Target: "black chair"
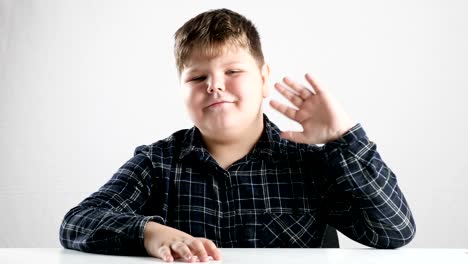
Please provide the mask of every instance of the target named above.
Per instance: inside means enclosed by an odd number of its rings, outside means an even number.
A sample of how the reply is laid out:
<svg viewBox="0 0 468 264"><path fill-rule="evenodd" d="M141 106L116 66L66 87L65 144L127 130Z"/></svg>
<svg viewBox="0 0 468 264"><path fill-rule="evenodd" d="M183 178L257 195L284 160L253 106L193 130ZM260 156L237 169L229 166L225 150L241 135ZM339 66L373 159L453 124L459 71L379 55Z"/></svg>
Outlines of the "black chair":
<svg viewBox="0 0 468 264"><path fill-rule="evenodd" d="M339 248L339 241L336 229L328 225L327 225L325 229L325 232L322 240L321 247L324 248Z"/></svg>

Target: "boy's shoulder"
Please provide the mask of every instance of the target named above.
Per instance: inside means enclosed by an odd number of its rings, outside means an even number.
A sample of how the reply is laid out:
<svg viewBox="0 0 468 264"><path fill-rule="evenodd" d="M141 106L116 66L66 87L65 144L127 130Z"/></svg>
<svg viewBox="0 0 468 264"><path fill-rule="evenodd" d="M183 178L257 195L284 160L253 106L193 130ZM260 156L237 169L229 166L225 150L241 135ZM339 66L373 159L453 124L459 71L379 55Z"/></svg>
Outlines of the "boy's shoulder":
<svg viewBox="0 0 468 264"><path fill-rule="evenodd" d="M161 157L172 158L179 155L183 146L189 144L188 140L193 137L193 135L195 132L195 128L193 127L189 129L182 129L175 132L169 136L165 138L148 145L144 145L138 146L135 150L135 155L139 154L143 154L151 158L156 156L157 157Z"/></svg>

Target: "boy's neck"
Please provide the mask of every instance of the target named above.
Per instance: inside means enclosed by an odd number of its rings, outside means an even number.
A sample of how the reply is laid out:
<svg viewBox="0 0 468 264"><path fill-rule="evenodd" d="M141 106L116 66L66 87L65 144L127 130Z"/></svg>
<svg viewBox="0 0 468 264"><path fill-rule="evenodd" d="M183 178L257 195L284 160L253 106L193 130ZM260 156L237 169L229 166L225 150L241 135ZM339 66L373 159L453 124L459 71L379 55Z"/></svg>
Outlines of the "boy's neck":
<svg viewBox="0 0 468 264"><path fill-rule="evenodd" d="M264 127L263 120L263 115L260 115L251 125L246 128L240 133L236 135L231 135L231 137L211 138L203 136L205 144L209 152L212 156L223 169L226 169L236 161L240 159L249 153L255 145L261 136Z"/></svg>

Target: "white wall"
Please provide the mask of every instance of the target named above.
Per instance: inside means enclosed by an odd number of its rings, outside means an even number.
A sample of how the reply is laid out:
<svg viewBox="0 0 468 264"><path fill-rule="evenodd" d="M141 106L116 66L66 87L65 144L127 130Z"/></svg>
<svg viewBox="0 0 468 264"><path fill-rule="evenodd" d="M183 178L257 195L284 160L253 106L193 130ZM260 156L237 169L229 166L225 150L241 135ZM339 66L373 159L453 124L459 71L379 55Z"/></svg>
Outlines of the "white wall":
<svg viewBox="0 0 468 264"><path fill-rule="evenodd" d="M468 143L466 139L468 106L465 102L468 95L468 35L467 1L426 1L316 1L268 3L266 7L256 1L205 1L196 7L192 1L168 1L163 6L161 1L64 1L0 0L0 247L59 247L58 231L62 218L67 211L107 181L118 168L131 157L136 146L151 143L169 135L176 130L191 126L183 105L172 55L173 33L186 20L207 9L227 7L242 13L255 22L261 34L266 58L272 66L272 83L287 74L300 80L306 71L314 73L322 83L330 88L356 120L363 124L372 140L376 142L382 156L399 177L399 183L409 202L417 223L417 234L410 247L468 247L467 195ZM299 127L267 108L266 113L283 129ZM341 236L342 247L361 246Z"/></svg>

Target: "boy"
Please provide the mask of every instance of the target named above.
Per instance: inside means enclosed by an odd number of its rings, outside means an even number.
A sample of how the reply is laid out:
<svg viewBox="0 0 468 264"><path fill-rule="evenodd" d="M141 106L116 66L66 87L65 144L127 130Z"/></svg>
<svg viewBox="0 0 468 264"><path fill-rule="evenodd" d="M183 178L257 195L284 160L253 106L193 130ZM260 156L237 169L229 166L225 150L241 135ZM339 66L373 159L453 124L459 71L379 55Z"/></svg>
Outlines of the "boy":
<svg viewBox="0 0 468 264"><path fill-rule="evenodd" d="M189 262L221 258L218 247L319 247L327 225L333 226L347 236L367 246L379 248L396 248L407 244L415 235L415 225L411 212L392 172L381 159L376 150L376 145L369 140L360 124L355 124L325 88L310 75L305 74L311 90L288 78L283 79L285 85L276 82L275 88L293 104L295 108L271 100L272 107L303 126L303 132L281 132L262 112L262 100L268 96L269 67L264 61L259 36L253 24L243 16L227 9L220 9L202 13L186 22L175 34L175 57L186 106L195 126L175 133L166 139L136 149L134 157L124 164L105 185L66 214L60 229L60 241L64 247L90 252L113 254L148 254L170 262L179 257Z"/></svg>

